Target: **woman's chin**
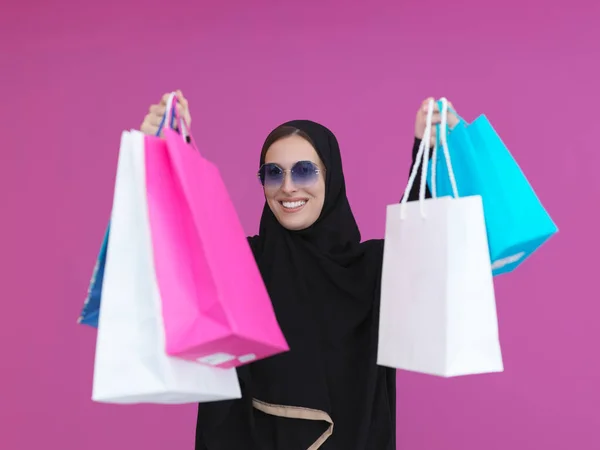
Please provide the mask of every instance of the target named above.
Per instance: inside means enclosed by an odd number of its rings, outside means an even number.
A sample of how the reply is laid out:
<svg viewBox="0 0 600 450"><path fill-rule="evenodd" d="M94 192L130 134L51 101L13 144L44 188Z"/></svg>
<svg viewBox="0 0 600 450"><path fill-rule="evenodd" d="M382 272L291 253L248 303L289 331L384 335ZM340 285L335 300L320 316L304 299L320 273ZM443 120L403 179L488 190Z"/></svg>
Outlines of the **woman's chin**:
<svg viewBox="0 0 600 450"><path fill-rule="evenodd" d="M278 217L279 223L285 228L291 231L299 231L308 228L311 224L307 224L305 220L302 220L298 218Z"/></svg>
<svg viewBox="0 0 600 450"><path fill-rule="evenodd" d="M291 215L284 213L280 213L276 215L277 219L282 226L287 229L291 231L299 231L307 228L311 226L314 221L310 221L305 214L297 214Z"/></svg>

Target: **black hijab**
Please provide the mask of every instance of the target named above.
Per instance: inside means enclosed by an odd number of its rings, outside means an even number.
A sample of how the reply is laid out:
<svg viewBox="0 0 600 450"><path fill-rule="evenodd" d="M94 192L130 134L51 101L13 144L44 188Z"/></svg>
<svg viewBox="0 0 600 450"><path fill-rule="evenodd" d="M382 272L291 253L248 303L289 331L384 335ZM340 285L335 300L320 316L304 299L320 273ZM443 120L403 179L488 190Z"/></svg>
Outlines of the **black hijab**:
<svg viewBox="0 0 600 450"><path fill-rule="evenodd" d="M310 228L299 231L290 231L281 226L268 206L264 206L258 235L249 239L257 263L270 295L278 321L290 347L290 351L238 368L244 397L241 401L220 402L221 414L216 414L215 405L200 405L198 418L197 449L226 449L305 450L329 427L328 422L276 417L252 408L252 399L268 404L301 407L326 413L334 422L333 433L320 449L367 450L395 450L395 371L376 366L379 310L379 293L383 247L381 239L361 243L361 236L347 198L340 151L337 139L329 129L312 121L298 120L282 124L299 129L309 136L325 166L325 201L320 217Z"/></svg>

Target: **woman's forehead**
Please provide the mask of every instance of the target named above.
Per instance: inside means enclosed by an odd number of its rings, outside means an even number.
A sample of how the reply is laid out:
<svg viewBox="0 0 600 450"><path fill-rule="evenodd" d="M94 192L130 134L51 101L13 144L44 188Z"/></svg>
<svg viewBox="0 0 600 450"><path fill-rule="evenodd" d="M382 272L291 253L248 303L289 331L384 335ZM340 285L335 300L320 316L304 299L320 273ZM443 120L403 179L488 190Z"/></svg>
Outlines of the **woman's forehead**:
<svg viewBox="0 0 600 450"><path fill-rule="evenodd" d="M283 166L286 165L292 165L296 162L302 160L320 163L320 158L316 151L308 141L301 137L296 135L294 135L279 140L272 144L269 148L265 156L265 163L276 163Z"/></svg>

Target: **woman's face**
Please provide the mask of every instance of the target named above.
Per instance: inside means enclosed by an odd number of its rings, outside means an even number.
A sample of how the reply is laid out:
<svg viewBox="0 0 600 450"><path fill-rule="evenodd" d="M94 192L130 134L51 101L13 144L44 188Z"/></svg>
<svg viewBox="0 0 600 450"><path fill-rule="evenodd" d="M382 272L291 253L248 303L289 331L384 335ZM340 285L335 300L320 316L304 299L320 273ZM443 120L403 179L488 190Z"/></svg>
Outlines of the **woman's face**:
<svg viewBox="0 0 600 450"><path fill-rule="evenodd" d="M281 225L290 230L300 230L310 227L319 217L324 204L325 196L325 168L313 146L305 139L297 135L292 135L279 140L273 143L266 152L264 165L262 170L265 177L264 189L266 200L271 210ZM280 170L283 169L283 177Z"/></svg>

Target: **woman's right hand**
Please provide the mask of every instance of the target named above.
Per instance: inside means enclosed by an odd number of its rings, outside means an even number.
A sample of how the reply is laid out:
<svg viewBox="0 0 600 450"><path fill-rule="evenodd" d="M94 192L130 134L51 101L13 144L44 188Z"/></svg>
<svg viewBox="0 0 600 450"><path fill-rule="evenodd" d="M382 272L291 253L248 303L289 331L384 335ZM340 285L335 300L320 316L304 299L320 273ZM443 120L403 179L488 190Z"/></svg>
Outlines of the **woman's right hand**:
<svg viewBox="0 0 600 450"><path fill-rule="evenodd" d="M165 93L159 103L151 105L148 112L143 121L140 128L140 131L148 135L156 135L159 126L165 114L167 102L170 95L170 93ZM184 119L189 128L192 120L187 99L183 95L181 91L177 89L176 94L178 101L176 105L177 110L180 116ZM160 137L163 137L163 131L161 131Z"/></svg>
<svg viewBox="0 0 600 450"><path fill-rule="evenodd" d="M415 123L415 137L420 140L423 139L426 126L428 110L430 101L435 101L432 118L432 125L434 125L431 131L430 143L430 147L434 147L436 140L436 127L434 126L441 122L441 116L439 108L433 97L429 97L423 101L417 113ZM449 111L447 117L448 127L451 131L459 122L458 116L454 113ZM452 103L448 100L448 107L454 109Z"/></svg>

